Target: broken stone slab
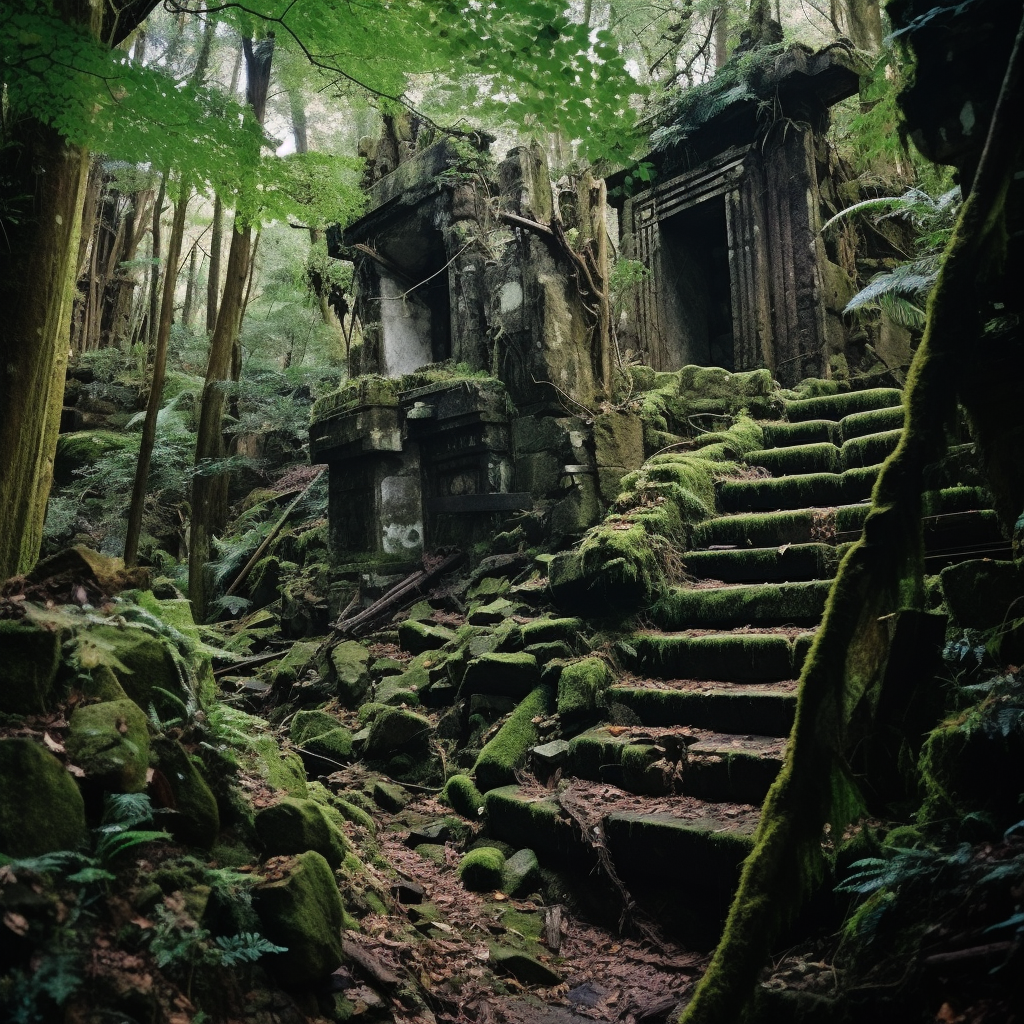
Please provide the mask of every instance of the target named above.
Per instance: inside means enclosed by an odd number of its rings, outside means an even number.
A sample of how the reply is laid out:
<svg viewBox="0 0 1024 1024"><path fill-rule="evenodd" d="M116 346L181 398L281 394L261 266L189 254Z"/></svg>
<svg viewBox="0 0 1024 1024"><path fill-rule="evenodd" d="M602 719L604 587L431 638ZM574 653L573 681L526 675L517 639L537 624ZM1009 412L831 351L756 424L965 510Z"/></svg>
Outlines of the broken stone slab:
<svg viewBox="0 0 1024 1024"><path fill-rule="evenodd" d="M341 865L349 848L344 836L330 821L319 804L312 800L286 797L277 803L260 811L255 817L255 830L268 856L299 854L313 849L324 858L333 870Z"/></svg>
<svg viewBox="0 0 1024 1024"><path fill-rule="evenodd" d="M517 897L525 895L535 890L540 882L540 867L536 854L529 847L519 850L506 860L503 871L501 888L508 896Z"/></svg>
<svg viewBox="0 0 1024 1024"><path fill-rule="evenodd" d="M565 763L570 744L567 740L557 739L533 748L531 752L534 766L549 769L555 769Z"/></svg>
<svg viewBox="0 0 1024 1024"><path fill-rule="evenodd" d="M555 659L566 661L573 657L573 652L565 642L561 641L531 644L524 649L524 653L531 654L536 658L539 665L544 666Z"/></svg>
<svg viewBox="0 0 1024 1024"><path fill-rule="evenodd" d="M370 684L369 665L369 653L365 647L356 641L343 641L331 650L330 659L336 684L338 697L348 706L356 706L365 696Z"/></svg>
<svg viewBox="0 0 1024 1024"><path fill-rule="evenodd" d="M409 620L399 623L398 630L399 642L402 648L414 654L418 654L428 651L437 650L455 638L456 634L451 630L445 627Z"/></svg>
<svg viewBox="0 0 1024 1024"><path fill-rule="evenodd" d="M461 688L464 694L479 694L498 695L521 699L533 690L539 681L539 669L535 656L519 652L484 654L468 663Z"/></svg>
<svg viewBox="0 0 1024 1024"><path fill-rule="evenodd" d="M168 826L177 841L209 850L217 840L220 829L219 811L215 796L190 755L178 740L163 735L152 738L151 754L168 785L173 798L173 809L178 812L169 819Z"/></svg>
<svg viewBox="0 0 1024 1024"><path fill-rule="evenodd" d="M515 612L516 606L506 600L500 598L487 604L480 605L472 609L467 617L467 621L471 625L484 626L495 625L507 619Z"/></svg>
<svg viewBox="0 0 1024 1024"><path fill-rule="evenodd" d="M389 889L390 893L400 904L407 905L422 904L425 894L423 886L411 879L401 876L390 883Z"/></svg>
<svg viewBox="0 0 1024 1024"><path fill-rule="evenodd" d="M524 984L545 987L553 987L561 984L563 980L561 975L535 958L521 951L491 943L489 947L490 961L496 970L509 974Z"/></svg>
<svg viewBox="0 0 1024 1024"><path fill-rule="evenodd" d="M373 801L384 810L395 814L408 804L413 797L401 786L378 780L373 787Z"/></svg>
<svg viewBox="0 0 1024 1024"><path fill-rule="evenodd" d="M413 848L422 844L443 844L448 842L461 843L467 839L471 831L470 827L464 822L453 816L446 816L436 821L411 828L404 844Z"/></svg>
<svg viewBox="0 0 1024 1024"><path fill-rule="evenodd" d="M425 746L433 728L432 723L424 717L402 708L386 707L374 717L363 750L363 756L369 758L378 758L399 750L404 747L417 745Z"/></svg>

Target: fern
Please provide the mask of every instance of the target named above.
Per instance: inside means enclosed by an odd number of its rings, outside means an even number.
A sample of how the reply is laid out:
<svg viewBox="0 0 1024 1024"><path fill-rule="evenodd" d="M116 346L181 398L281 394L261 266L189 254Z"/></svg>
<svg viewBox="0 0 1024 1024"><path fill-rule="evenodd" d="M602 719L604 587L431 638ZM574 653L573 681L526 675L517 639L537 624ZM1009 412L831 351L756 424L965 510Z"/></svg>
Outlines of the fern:
<svg viewBox="0 0 1024 1024"><path fill-rule="evenodd" d="M262 936L256 933L243 932L229 937L219 936L215 939L216 945L221 949L220 958L222 963L226 966L235 966L239 964L255 962L264 955L287 952L287 947L277 946Z"/></svg>
<svg viewBox="0 0 1024 1024"><path fill-rule="evenodd" d="M96 843L95 856L97 861L102 865L109 864L131 849L150 842L161 841L170 841L172 837L169 832L150 830L129 830L102 834Z"/></svg>
<svg viewBox="0 0 1024 1024"><path fill-rule="evenodd" d="M122 832L137 825L151 823L155 814L148 793L131 793L119 794L107 793L104 800L103 823L98 830L102 833Z"/></svg>

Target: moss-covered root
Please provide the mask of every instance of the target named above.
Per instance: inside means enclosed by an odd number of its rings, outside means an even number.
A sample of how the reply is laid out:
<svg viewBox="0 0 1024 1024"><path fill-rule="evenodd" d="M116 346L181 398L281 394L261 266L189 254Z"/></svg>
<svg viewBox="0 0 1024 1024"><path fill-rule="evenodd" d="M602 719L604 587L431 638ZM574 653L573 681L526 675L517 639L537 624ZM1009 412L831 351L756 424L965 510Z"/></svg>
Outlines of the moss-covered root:
<svg viewBox="0 0 1024 1024"><path fill-rule="evenodd" d="M529 749L540 741L538 731L533 719L539 716L545 717L551 714L555 705L555 694L550 686L538 686L518 706L498 732L482 749L475 765L476 782L480 792L485 793L489 790L516 782L515 770L523 761Z"/></svg>
<svg viewBox="0 0 1024 1024"><path fill-rule="evenodd" d="M1006 128L1019 119L1020 89L1002 93L972 191L962 209L929 304L927 329L911 368L905 395L907 425L898 446L882 467L862 537L842 561L819 632L802 671L796 720L783 769L767 796L753 851L746 861L724 932L711 964L681 1020L682 1024L732 1024L741 1018L772 944L812 891L822 872L821 831L827 822L836 833L846 826L856 807L857 789L842 771L846 755L868 726L879 699L881 672L887 652L884 616L901 608L919 606L922 600L920 505L924 466L944 450L944 428L954 415L959 365L980 334L977 285L982 269L996 265L1006 249L1005 204L1008 186L1022 147L1022 138ZM1006 79L1017 75L1024 35L1022 22Z"/></svg>

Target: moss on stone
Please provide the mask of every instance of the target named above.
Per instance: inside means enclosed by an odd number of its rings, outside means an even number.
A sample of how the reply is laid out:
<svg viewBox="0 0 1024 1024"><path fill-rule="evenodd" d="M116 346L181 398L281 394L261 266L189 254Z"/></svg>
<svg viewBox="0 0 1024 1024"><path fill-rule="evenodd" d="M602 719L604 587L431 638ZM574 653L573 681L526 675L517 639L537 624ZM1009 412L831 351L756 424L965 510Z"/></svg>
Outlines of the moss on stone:
<svg viewBox="0 0 1024 1024"><path fill-rule="evenodd" d="M490 847L482 847L469 852L462 859L458 868L458 874L464 886L472 891L483 892L499 890L502 884L505 856L500 850Z"/></svg>
<svg viewBox="0 0 1024 1024"><path fill-rule="evenodd" d="M344 908L330 866L321 854L311 850L294 857L270 862L263 870L272 869L274 878L256 886L253 891L253 905L262 923L264 935L272 942L285 948L286 952L268 955L264 959L265 968L282 984L290 988L303 988L327 977L343 961L341 934L344 921Z"/></svg>
<svg viewBox="0 0 1024 1024"><path fill-rule="evenodd" d="M414 654L437 650L455 638L455 632L440 625L428 624L412 620L407 620L399 624L398 630L399 642L403 649Z"/></svg>
<svg viewBox="0 0 1024 1024"><path fill-rule="evenodd" d="M5 781L0 788L0 853L16 858L37 856L58 850L75 849L86 834L84 801L74 780L57 758L40 744L28 738L5 738L0 741L0 777Z"/></svg>
<svg viewBox="0 0 1024 1024"><path fill-rule="evenodd" d="M590 658L567 665L560 674L557 693L557 712L564 720L577 721L593 716L606 707L605 692L614 680L606 662L597 658Z"/></svg>
<svg viewBox="0 0 1024 1024"><path fill-rule="evenodd" d="M355 707L365 696L370 686L369 663L369 652L362 644L355 641L343 641L332 648L330 652L332 675L338 697L346 706Z"/></svg>
<svg viewBox="0 0 1024 1024"><path fill-rule="evenodd" d="M627 665L639 672L664 678L726 680L738 682L754 682L789 679L792 675L792 651L790 643L785 637L771 634L737 634L688 637L641 635L630 638L628 648L623 647L623 656Z"/></svg>
<svg viewBox="0 0 1024 1024"><path fill-rule="evenodd" d="M220 816L215 796L192 758L178 740L165 736L158 736L152 740L151 753L174 798L173 808L177 813L168 819L168 829L177 840L189 845L209 849L216 843L220 830Z"/></svg>
<svg viewBox="0 0 1024 1024"><path fill-rule="evenodd" d="M470 777L466 775L459 774L449 778L440 796L441 801L448 804L459 814L472 820L477 819L484 805L484 798Z"/></svg>
<svg viewBox="0 0 1024 1024"><path fill-rule="evenodd" d="M823 420L810 420L799 423L791 423L783 422L762 424L765 448L778 448L794 445L805 445L829 442L834 444L841 439L840 432L833 421Z"/></svg>
<svg viewBox="0 0 1024 1024"><path fill-rule="evenodd" d="M396 707L387 707L373 718L369 734L363 748L363 755L367 758L381 758L407 748L425 748L433 730L432 723L426 718L404 709Z"/></svg>
<svg viewBox="0 0 1024 1024"><path fill-rule="evenodd" d="M60 661L60 633L4 618L0 623L0 648L3 652L3 678L0 684L0 711L12 714L42 714L47 709Z"/></svg>
<svg viewBox="0 0 1024 1024"><path fill-rule="evenodd" d="M107 665L100 665L93 669L86 680L82 680L82 692L88 698L100 701L108 701L128 699L127 695L113 671Z"/></svg>
<svg viewBox="0 0 1024 1024"><path fill-rule="evenodd" d="M840 427L843 441L847 441L861 436L899 429L903 426L905 415L902 405L895 405L889 407L850 414L840 421Z"/></svg>
<svg viewBox="0 0 1024 1024"><path fill-rule="evenodd" d="M767 449L750 453L745 457L748 464L762 467L776 476L788 474L837 473L842 471L843 467L840 450L830 442L795 444L788 447Z"/></svg>
<svg viewBox="0 0 1024 1024"><path fill-rule="evenodd" d="M834 575L838 559L835 546L823 543L784 543L778 546L724 550L692 551L684 555L684 564L688 573L699 578L732 582L746 582L780 580L793 581L828 578Z"/></svg>
<svg viewBox="0 0 1024 1024"><path fill-rule="evenodd" d="M307 783L305 770L300 757L296 752L282 750L273 737L265 735L255 740L252 745L252 749L256 756L257 767L264 780L273 788L284 792L291 796L303 798L307 795Z"/></svg>
<svg viewBox="0 0 1024 1024"><path fill-rule="evenodd" d="M895 449L901 434L901 429L860 436L845 441L841 449L843 469L874 466L884 461Z"/></svg>
<svg viewBox="0 0 1024 1024"><path fill-rule="evenodd" d="M537 744L539 737L537 726L531 721L536 717L546 717L551 714L555 702L553 690L546 686L538 686L521 702L498 732L482 749L474 767L477 786L484 793L491 789L512 783L515 778L515 769L523 763L529 749Z"/></svg>
<svg viewBox="0 0 1024 1024"><path fill-rule="evenodd" d="M111 791L119 793L142 792L146 787L149 764L150 738L146 715L132 700L122 699L76 708L70 719L66 747L69 757L91 777Z"/></svg>
<svg viewBox="0 0 1024 1024"><path fill-rule="evenodd" d="M539 683L539 670L535 656L523 652L509 653L486 653L468 663L462 680L461 691L463 695L479 694L498 695L523 698Z"/></svg>
<svg viewBox="0 0 1024 1024"><path fill-rule="evenodd" d="M299 854L312 849L322 856L333 869L338 868L349 850L348 842L340 831L332 824L321 805L314 800L287 797L260 811L255 818L256 832L267 856Z"/></svg>
<svg viewBox="0 0 1024 1024"><path fill-rule="evenodd" d="M786 417L792 422L798 422L815 419L840 420L855 413L900 406L902 402L902 392L897 389L878 388L785 402Z"/></svg>
<svg viewBox="0 0 1024 1024"><path fill-rule="evenodd" d="M541 617L522 625L520 632L523 646L561 641L571 645L577 641L580 634L586 630L586 624L580 619L575 617L565 618L551 618Z"/></svg>
<svg viewBox="0 0 1024 1024"><path fill-rule="evenodd" d="M667 630L694 628L728 628L746 625L759 626L790 624L811 625L820 619L831 584L828 580L788 583L766 583L715 588L672 588L651 610L652 621L660 628Z"/></svg>

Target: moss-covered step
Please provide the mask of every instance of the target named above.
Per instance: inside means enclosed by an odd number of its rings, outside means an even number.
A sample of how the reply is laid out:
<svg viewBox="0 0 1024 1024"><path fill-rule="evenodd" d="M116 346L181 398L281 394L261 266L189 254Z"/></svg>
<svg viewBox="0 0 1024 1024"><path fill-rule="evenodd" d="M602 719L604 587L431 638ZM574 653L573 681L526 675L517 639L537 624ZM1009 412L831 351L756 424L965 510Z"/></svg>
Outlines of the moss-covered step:
<svg viewBox="0 0 1024 1024"><path fill-rule="evenodd" d="M896 447L902 434L902 428L883 432L864 435L845 441L841 448L842 466L846 470L877 465L884 461Z"/></svg>
<svg viewBox="0 0 1024 1024"><path fill-rule="evenodd" d="M668 679L725 680L756 683L792 679L794 672L792 645L786 636L769 633L732 634L727 633L698 636L648 633L635 635L620 646L621 656L627 667L638 674Z"/></svg>
<svg viewBox="0 0 1024 1024"><path fill-rule="evenodd" d="M830 420L808 420L800 423L777 422L761 424L766 449L823 443L839 444L842 438L841 431L835 422Z"/></svg>
<svg viewBox="0 0 1024 1024"><path fill-rule="evenodd" d="M902 404L880 409L869 410L849 415L843 418L839 425L843 441L848 441L861 436L899 429L903 427L905 415Z"/></svg>
<svg viewBox="0 0 1024 1024"><path fill-rule="evenodd" d="M661 687L630 685L616 685L609 690L609 701L622 705L638 716L643 724L653 726L678 725L682 724L721 732L769 736L787 736L792 726L796 707L796 682L788 681L756 685L682 682Z"/></svg>
<svg viewBox="0 0 1024 1024"><path fill-rule="evenodd" d="M732 802L760 805L781 768L786 740L778 737L721 734L703 737L687 747L687 756L683 771L684 793L710 802Z"/></svg>
<svg viewBox="0 0 1024 1024"><path fill-rule="evenodd" d="M848 470L840 474L819 473L773 478L722 482L718 488L718 504L723 512L746 512L831 507L858 502L869 497L879 470L878 465L861 469Z"/></svg>
<svg viewBox="0 0 1024 1024"><path fill-rule="evenodd" d="M718 545L731 545L742 548L762 548L818 542L833 543L837 533L860 530L869 509L865 503L831 508L808 508L799 510L741 513L708 520L695 526L690 537L693 548L706 548Z"/></svg>
<svg viewBox="0 0 1024 1024"><path fill-rule="evenodd" d="M762 467L777 477L794 474L839 473L844 468L839 447L830 442L812 443L773 448L753 452L746 456L745 461L750 465Z"/></svg>
<svg viewBox="0 0 1024 1024"><path fill-rule="evenodd" d="M837 550L833 545L822 543L793 544L784 542L778 546L690 552L684 555L685 570L689 575L699 579L720 580L726 582L785 582L834 578L838 559Z"/></svg>
<svg viewBox="0 0 1024 1024"><path fill-rule="evenodd" d="M712 806L703 810L686 802L682 814L621 812L610 814L603 821L606 842L617 871L630 891L665 908L664 899L672 904L673 930L701 945L717 938L738 883L741 864L752 849L758 814L751 808L731 808L735 817Z"/></svg>
<svg viewBox="0 0 1024 1024"><path fill-rule="evenodd" d="M898 389L879 388L784 402L788 421L793 423L811 420L829 419L838 421L856 413L900 406L902 402L902 392Z"/></svg>
<svg viewBox="0 0 1024 1024"><path fill-rule="evenodd" d="M533 850L542 858L562 863L587 862L589 858L572 825L554 799L526 791L514 784L489 791L485 796L488 830L492 837L509 843L516 848L527 847Z"/></svg>
<svg viewBox="0 0 1024 1024"><path fill-rule="evenodd" d="M674 587L650 609L650 616L655 625L665 630L678 630L691 628L722 629L742 626L813 625L820 621L831 584L827 579L799 582L746 584L709 588Z"/></svg>

